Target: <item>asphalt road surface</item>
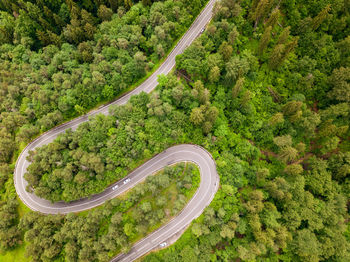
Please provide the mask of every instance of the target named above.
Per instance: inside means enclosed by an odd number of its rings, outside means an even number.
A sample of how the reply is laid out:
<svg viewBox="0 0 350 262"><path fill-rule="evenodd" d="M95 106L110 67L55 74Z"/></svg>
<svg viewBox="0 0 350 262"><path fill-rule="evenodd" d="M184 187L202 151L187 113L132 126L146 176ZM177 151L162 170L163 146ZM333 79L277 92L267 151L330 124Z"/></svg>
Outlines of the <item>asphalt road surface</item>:
<svg viewBox="0 0 350 262"><path fill-rule="evenodd" d="M160 67L145 81L139 86L132 91L113 102L78 118L54 128L43 134L28 145L22 152L17 160L14 175L14 182L17 193L21 200L32 210L48 214L62 214L72 212L77 212L93 208L104 203L105 201L115 197L130 189L150 175L170 164L186 161L195 163L200 169L201 180L200 185L193 197L180 214L167 224L152 233L134 245L129 254L122 254L114 258L112 261L132 261L159 246L159 244L165 241L184 229L196 218L200 215L213 198L218 188L219 180L216 170L215 162L207 151L200 147L195 145L180 145L169 148L156 156L132 172L125 178L107 188L104 192L82 199L67 203L62 201L53 203L47 200L39 198L34 194L26 191L27 182L23 177L29 164L26 158L29 152L36 148L50 143L60 134L69 129L75 130L82 122L88 121L89 117L93 116L100 113L108 114L110 105L123 105L129 100L131 96L139 93L143 91L149 93L157 86L157 77L161 74L168 74L175 65L175 59L176 55L180 54L197 38L201 31L210 21L215 0L210 1ZM124 184L125 179L129 178L130 182ZM115 190L111 189L116 185L120 186Z"/></svg>

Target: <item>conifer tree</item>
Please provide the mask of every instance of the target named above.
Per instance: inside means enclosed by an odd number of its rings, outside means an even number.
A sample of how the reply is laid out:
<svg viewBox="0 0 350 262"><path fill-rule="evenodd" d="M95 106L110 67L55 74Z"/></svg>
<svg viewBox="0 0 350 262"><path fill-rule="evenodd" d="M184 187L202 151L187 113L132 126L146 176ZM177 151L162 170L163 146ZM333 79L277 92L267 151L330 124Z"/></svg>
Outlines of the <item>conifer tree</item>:
<svg viewBox="0 0 350 262"><path fill-rule="evenodd" d="M269 1L267 0L260 0L255 9L252 13L252 19L254 22L254 29L256 29L258 24L259 23L261 19L263 19L266 14L268 7Z"/></svg>
<svg viewBox="0 0 350 262"><path fill-rule="evenodd" d="M237 98L237 97L242 89L244 82L244 78L240 78L236 81L235 85L232 90L232 98Z"/></svg>
<svg viewBox="0 0 350 262"><path fill-rule="evenodd" d="M280 16L280 12L278 8L275 8L272 12L265 25L266 27L271 26L273 28L278 22L278 20Z"/></svg>
<svg viewBox="0 0 350 262"><path fill-rule="evenodd" d="M290 34L290 26L289 26L285 28L284 28L278 39L277 44L285 44L287 41Z"/></svg>
<svg viewBox="0 0 350 262"><path fill-rule="evenodd" d="M320 12L317 16L312 19L312 21L311 25L313 30L316 30L320 25L327 17L331 9L331 5L329 3L324 9L320 11Z"/></svg>
<svg viewBox="0 0 350 262"><path fill-rule="evenodd" d="M282 63L295 48L296 47L298 43L298 39L299 39L298 37L294 37L292 41L287 44L286 44L284 53L283 54L281 62Z"/></svg>
<svg viewBox="0 0 350 262"><path fill-rule="evenodd" d="M267 46L270 41L272 28L271 26L268 26L265 30L260 40L258 48L258 54L261 55L262 55Z"/></svg>
<svg viewBox="0 0 350 262"><path fill-rule="evenodd" d="M272 52L270 57L269 62L268 64L271 69L276 69L281 64L283 56L285 49L285 45L283 44L277 44L274 48Z"/></svg>

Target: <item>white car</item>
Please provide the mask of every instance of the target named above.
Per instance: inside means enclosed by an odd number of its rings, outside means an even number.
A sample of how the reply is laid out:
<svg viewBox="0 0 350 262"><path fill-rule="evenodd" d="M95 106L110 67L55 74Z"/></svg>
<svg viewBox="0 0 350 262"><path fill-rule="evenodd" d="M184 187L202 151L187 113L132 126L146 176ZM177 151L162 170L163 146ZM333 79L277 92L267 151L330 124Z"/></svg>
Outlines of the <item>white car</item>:
<svg viewBox="0 0 350 262"><path fill-rule="evenodd" d="M200 32L202 34L205 30L205 28L202 28Z"/></svg>
<svg viewBox="0 0 350 262"><path fill-rule="evenodd" d="M130 180L128 177L126 180L124 180L123 184L125 185L126 184L131 181Z"/></svg>
<svg viewBox="0 0 350 262"><path fill-rule="evenodd" d="M119 186L120 185L116 185L112 187L112 190L116 190Z"/></svg>
<svg viewBox="0 0 350 262"><path fill-rule="evenodd" d="M160 247L164 247L168 244L165 242L164 242L160 244Z"/></svg>

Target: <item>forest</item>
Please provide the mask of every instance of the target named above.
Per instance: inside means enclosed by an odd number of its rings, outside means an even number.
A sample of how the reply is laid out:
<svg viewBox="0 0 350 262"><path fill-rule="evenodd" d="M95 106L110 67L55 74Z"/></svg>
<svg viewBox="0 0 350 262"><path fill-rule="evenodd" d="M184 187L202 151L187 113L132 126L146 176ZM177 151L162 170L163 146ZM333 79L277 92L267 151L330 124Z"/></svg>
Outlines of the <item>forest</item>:
<svg viewBox="0 0 350 262"><path fill-rule="evenodd" d="M49 1L45 0L26 1L0 0L0 212L3 218L0 222L0 260L15 261L19 254L25 260L23 240L24 232L19 226L20 220L28 210L17 197L13 182L13 172L16 160L21 150L35 137L58 124L85 113L90 109L111 100L128 91L154 71L186 30L204 5L205 1L158 1L154 3L150 0L136 1L86 0L82 1L62 0Z"/></svg>
<svg viewBox="0 0 350 262"><path fill-rule="evenodd" d="M147 178L143 184L139 184L125 195L113 199L104 203L103 206L78 214L71 213L65 216L61 215L43 215L33 212L27 213L21 220L19 228L25 232L24 240L28 242L27 253L34 261L49 261L53 259L63 261L107 261L120 252L126 252L131 248L132 244L168 221L179 212L192 196L199 184L199 172L195 165L182 163L167 168L156 174Z"/></svg>
<svg viewBox="0 0 350 262"><path fill-rule="evenodd" d="M189 143L201 145L213 155L220 178L220 188L211 204L173 246L142 258L146 262L171 261L350 261L350 255L350 130L350 2L345 0L223 0L216 3L212 20L203 34L176 59L176 68L169 76L160 76L158 88L151 93L134 96L126 105L113 107L109 116L99 116L60 136L52 143L30 153L31 164L25 177L37 195L53 201L62 200L68 201L99 192L151 157L174 144ZM1 250L10 253L26 244L26 254L34 261L55 261L70 253L79 256L65 257L67 261L103 261L123 245L125 252L130 246L123 243L110 244L107 225L101 229L106 235L85 244L74 235L66 236L73 224L78 227L81 216L91 217L91 223L98 223L103 215L96 215L94 209L83 214L60 216L45 216L32 212L25 213L15 196L12 178L14 163L19 151L31 138L61 122L85 112L99 103L112 99L151 71L190 24L205 1L146 1L130 6L126 0L116 9L107 1L68 1L64 4L44 6L46 1L17 1L11 6L5 0L0 8L1 60L0 157L1 213L0 236ZM23 6L37 3L38 7L58 15L66 7L68 17L59 29L56 20L47 21L45 12L33 19ZM70 38L74 33L89 28L93 20L96 26L92 39ZM129 226L125 226L112 241L131 240L123 235ZM80 16L92 18L79 19L80 30L71 10L80 10ZM106 210L105 219L118 209L116 205ZM195 184L188 174L182 181ZM141 32L142 37L131 38L135 32ZM96 257L95 250L103 250L101 257ZM192 189L181 184L178 190ZM40 229L44 227L50 229L46 235ZM141 67L135 67L142 56ZM139 196L130 192L130 198ZM60 253L64 245L65 255Z"/></svg>

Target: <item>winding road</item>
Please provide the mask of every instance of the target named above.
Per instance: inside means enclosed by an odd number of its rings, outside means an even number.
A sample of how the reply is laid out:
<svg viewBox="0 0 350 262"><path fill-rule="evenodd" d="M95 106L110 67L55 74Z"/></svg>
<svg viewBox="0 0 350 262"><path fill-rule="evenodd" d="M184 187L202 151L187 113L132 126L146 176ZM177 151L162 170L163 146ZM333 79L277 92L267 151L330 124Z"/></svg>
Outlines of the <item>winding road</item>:
<svg viewBox="0 0 350 262"><path fill-rule="evenodd" d="M166 166L174 163L187 161L195 163L200 169L201 182L194 196L178 216L134 245L129 253L120 255L112 259L112 261L132 261L140 257L155 248L159 247L159 244L179 233L191 223L193 219L197 218L209 204L217 191L219 184L219 178L217 174L215 162L206 150L196 145L180 145L169 148L156 156L139 167L132 172L125 178L108 187L104 192L94 195L90 197L67 203L62 201L53 203L47 200L39 198L35 194L26 191L27 182L24 178L29 163L26 159L28 153L36 148L50 143L60 134L69 129L75 130L82 122L88 121L90 117L100 113L108 114L110 105L123 105L129 100L131 96L139 93L143 91L149 93L157 86L157 79L159 74L168 74L175 65L175 59L176 55L181 54L195 39L209 22L211 18L213 6L216 0L210 0L206 6L160 67L145 81L132 91L111 103L80 117L56 127L45 133L27 145L20 155L16 163L14 175L14 181L16 190L19 197L23 202L27 206L32 210L47 214L62 214L87 210L102 204L107 200L111 199L130 189L142 181L148 176L153 174ZM126 184L123 182L129 177L130 182ZM118 185L117 189L113 190L114 185Z"/></svg>

